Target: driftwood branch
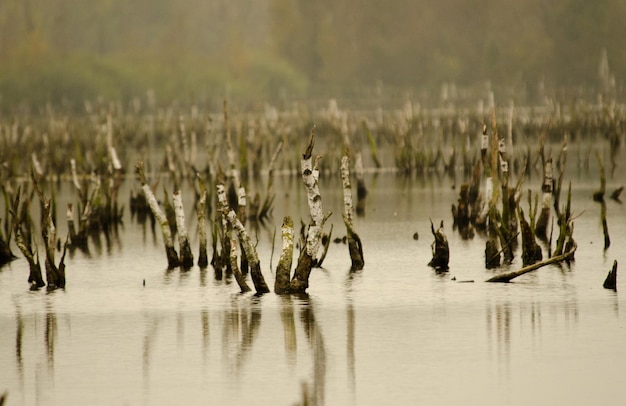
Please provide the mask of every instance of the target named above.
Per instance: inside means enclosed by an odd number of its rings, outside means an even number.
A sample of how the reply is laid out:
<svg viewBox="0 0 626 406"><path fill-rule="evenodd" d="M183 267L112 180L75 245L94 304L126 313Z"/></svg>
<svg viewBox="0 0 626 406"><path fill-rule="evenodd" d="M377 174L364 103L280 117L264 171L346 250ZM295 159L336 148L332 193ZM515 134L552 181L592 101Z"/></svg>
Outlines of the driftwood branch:
<svg viewBox="0 0 626 406"><path fill-rule="evenodd" d="M495 276L485 281L487 282L509 282L513 279L525 274L536 270L542 267L553 264L568 260L572 258L577 248L577 244L575 242L569 251L563 254L552 257L548 259L522 268L516 271L510 272Z"/></svg>

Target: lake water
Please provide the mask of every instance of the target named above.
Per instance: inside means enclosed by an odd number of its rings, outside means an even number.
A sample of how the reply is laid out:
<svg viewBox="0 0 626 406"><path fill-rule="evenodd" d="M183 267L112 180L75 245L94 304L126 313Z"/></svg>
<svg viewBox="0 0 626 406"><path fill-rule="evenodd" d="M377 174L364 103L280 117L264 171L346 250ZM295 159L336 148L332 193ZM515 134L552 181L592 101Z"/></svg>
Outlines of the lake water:
<svg viewBox="0 0 626 406"><path fill-rule="evenodd" d="M67 289L31 292L27 285L28 265L22 257L0 270L0 393L7 391L7 405L207 405L294 405L307 396L312 404L343 405L416 404L469 405L589 404L618 405L626 403L626 386L622 383L626 362L626 307L624 279L618 276L618 292L601 287L614 259L626 265L626 206L608 199L607 213L612 245L604 251L599 205L590 196L600 183L594 170L571 177L575 220L576 260L569 266L547 266L504 285L483 282L496 272L522 267L519 255L510 267L487 271L484 266L485 239L479 235L467 241L452 229L450 206L458 198L453 179L435 176L407 179L394 173L367 174L368 194L365 217L357 217L355 226L364 244L365 270L351 273L347 245L332 243L323 268L313 270L307 297L241 294L234 279L216 279L213 269L167 270L161 237L126 217L119 239L92 251L90 256L77 252L67 259ZM279 251L272 253L272 235L276 226L278 248L282 215L290 214L297 223L308 214L304 189L298 177L278 176L274 219L258 231L258 251L266 281L272 287ZM426 265L431 258L430 217L436 223L443 219L451 250L450 271L440 275ZM321 182L324 210L332 210L333 236L344 236L340 182L323 177ZM626 181L620 167L607 183L608 193ZM59 201L76 199L69 184L62 184ZM125 204L130 188L139 188L130 178L124 185L120 197ZM526 184L537 192L539 179L537 175ZM65 224L59 224L60 236L65 237Z"/></svg>

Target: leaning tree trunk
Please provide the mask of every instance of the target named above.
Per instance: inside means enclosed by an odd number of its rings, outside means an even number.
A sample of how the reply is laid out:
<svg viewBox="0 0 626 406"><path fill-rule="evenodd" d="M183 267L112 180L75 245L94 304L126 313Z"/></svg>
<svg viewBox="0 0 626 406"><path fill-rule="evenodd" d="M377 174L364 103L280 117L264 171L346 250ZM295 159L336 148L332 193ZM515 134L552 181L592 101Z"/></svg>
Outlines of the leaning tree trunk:
<svg viewBox="0 0 626 406"><path fill-rule="evenodd" d="M294 275L291 281L290 288L292 292L302 293L306 291L310 274L315 262L314 260L320 246L323 226L326 220L331 213L324 215L322 206L322 202L318 182L319 175L318 164L319 156L313 166L312 153L315 141L315 125L311 132L311 136L310 141L301 161L301 170L302 177L307 193L307 198L311 219L306 237L305 245L300 254Z"/></svg>
<svg viewBox="0 0 626 406"><path fill-rule="evenodd" d="M219 209L238 236L242 247L250 268L250 274L257 293L262 294L270 291L265 281L260 268L260 262L254 245L245 228L234 211L229 209L226 194L225 188L223 184L217 184L217 192Z"/></svg>
<svg viewBox="0 0 626 406"><path fill-rule="evenodd" d="M144 170L144 165L143 161L139 161L136 166L139 178L142 185L142 189L153 214L160 226L164 242L169 268L174 268L180 265L178 254L174 246L170 225L166 217L160 207L150 187L147 183Z"/></svg>
<svg viewBox="0 0 626 406"><path fill-rule="evenodd" d="M361 270L364 266L364 261L361 241L360 238L354 229L353 218L353 206L352 193L349 168L350 160L348 156L344 155L341 161L341 173L343 188L343 197L344 203L343 218L347 231L347 239L350 256L352 263L351 270Z"/></svg>

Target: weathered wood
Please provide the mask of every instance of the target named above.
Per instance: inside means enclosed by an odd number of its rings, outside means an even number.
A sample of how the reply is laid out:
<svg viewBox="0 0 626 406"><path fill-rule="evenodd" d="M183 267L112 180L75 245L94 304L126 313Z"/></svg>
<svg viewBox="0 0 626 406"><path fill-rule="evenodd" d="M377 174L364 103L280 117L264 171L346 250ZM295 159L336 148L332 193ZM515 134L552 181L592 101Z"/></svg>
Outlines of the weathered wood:
<svg viewBox="0 0 626 406"><path fill-rule="evenodd" d="M206 215L207 188L204 180L196 172L200 190L199 197L196 203L196 210L198 225L199 249L198 261L197 263L199 267L204 268L208 267L207 242Z"/></svg>
<svg viewBox="0 0 626 406"><path fill-rule="evenodd" d="M326 220L331 214L330 212L326 216L323 212L321 196L318 183L319 175L318 161L321 157L316 157L315 164L313 166L312 153L315 142L315 133L316 129L314 125L311 131L310 140L301 161L301 173L303 182L307 192L307 201L311 218L306 235L305 247L301 251L293 278L291 282L290 291L299 293L304 292L308 287L308 279L315 262L315 258L320 246L323 226Z"/></svg>
<svg viewBox="0 0 626 406"><path fill-rule="evenodd" d="M431 260L428 265L440 271L445 271L448 269L449 259L449 247L447 238L443 230L444 225L442 220L439 227L436 231L431 219L431 231L435 239L431 245L433 258Z"/></svg>
<svg viewBox="0 0 626 406"><path fill-rule="evenodd" d="M193 253L192 253L185 222L185 216L183 203L180 189L179 189L173 193L173 204L176 216L177 233L179 242L180 260L181 265L185 268L191 268L194 262Z"/></svg>
<svg viewBox="0 0 626 406"><path fill-rule="evenodd" d="M274 292L278 294L288 293L290 288L291 269L293 260L294 232L293 221L289 215L283 218L282 233L282 248L280 258L276 270L276 275L274 288Z"/></svg>
<svg viewBox="0 0 626 406"><path fill-rule="evenodd" d="M231 247L229 255L230 267L234 277L239 286L242 293L250 292L251 290L246 281L245 277L240 270L238 266L237 259L237 243L234 232L230 226L226 233L230 236L230 247Z"/></svg>
<svg viewBox="0 0 626 406"><path fill-rule="evenodd" d="M509 282L513 279L546 266L568 260L573 258L575 252L577 248L577 244L574 242L570 250L560 255L557 255L543 261L539 262L533 264L512 272L509 272L494 276L485 281L488 282Z"/></svg>
<svg viewBox="0 0 626 406"><path fill-rule="evenodd" d="M364 266L364 261L361 241L360 238L354 229L352 192L350 178L350 169L349 171L350 160L347 154L342 157L341 164L341 174L343 189L343 199L344 203L343 218L347 231L347 238L350 256L352 264L351 267L352 270L361 270Z"/></svg>
<svg viewBox="0 0 626 406"><path fill-rule="evenodd" d="M617 277L618 261L614 260L613 266L611 270L609 272L603 284L603 287L607 289L611 289L615 291L617 291Z"/></svg>
<svg viewBox="0 0 626 406"><path fill-rule="evenodd" d="M523 266L530 265L542 260L542 252L541 248L537 243L534 235L530 226L526 220L523 209L518 207L518 214L522 237L522 260Z"/></svg>
<svg viewBox="0 0 626 406"><path fill-rule="evenodd" d="M230 225L237 234L244 253L248 261L250 268L250 274L256 290L258 294L268 293L270 291L266 284L260 268L260 263L256 249L247 231L239 219L234 211L229 209L227 201L225 188L223 184L217 184L217 192L219 209Z"/></svg>
<svg viewBox="0 0 626 406"><path fill-rule="evenodd" d="M145 196L149 206L153 214L160 226L165 247L168 264L168 268L174 268L180 265L178 254L174 246L170 225L168 220L161 209L156 198L146 180L143 161L139 161L136 167L140 182Z"/></svg>
<svg viewBox="0 0 626 406"><path fill-rule="evenodd" d="M601 221L603 229L604 241L604 250L608 249L611 243L608 229L608 225L606 217L606 202L604 197L606 190L606 179L605 175L603 162L598 152L596 152L596 156L598 161L600 176L600 189L593 194L593 199L601 204Z"/></svg>

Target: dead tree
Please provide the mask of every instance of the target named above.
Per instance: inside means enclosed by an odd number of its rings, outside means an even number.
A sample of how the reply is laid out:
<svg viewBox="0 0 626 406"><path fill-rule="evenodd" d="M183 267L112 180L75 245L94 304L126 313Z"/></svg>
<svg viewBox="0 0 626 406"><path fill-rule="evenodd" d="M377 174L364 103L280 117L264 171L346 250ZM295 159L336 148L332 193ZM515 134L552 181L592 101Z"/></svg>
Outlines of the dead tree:
<svg viewBox="0 0 626 406"><path fill-rule="evenodd" d="M176 217L177 235L178 233L180 256L180 262L183 267L187 269L193 267L194 260L185 223L185 216L182 198L180 189L173 193L173 203Z"/></svg>
<svg viewBox="0 0 626 406"><path fill-rule="evenodd" d="M593 199L601 204L601 221L603 229L604 239L604 250L608 249L611 243L608 229L608 225L606 217L606 202L604 198L605 193L606 189L606 181L603 163L601 158L598 152L596 152L596 156L598 161L600 174L600 189L593 194Z"/></svg>
<svg viewBox="0 0 626 406"><path fill-rule="evenodd" d="M447 271L449 262L449 246L447 238L443 230L444 225L442 220L439 227L436 231L431 219L431 231L435 239L432 244L432 258L428 265L439 271Z"/></svg>
<svg viewBox="0 0 626 406"><path fill-rule="evenodd" d="M617 272L618 264L617 260L614 260L613 266L611 270L609 272L603 284L603 287L607 289L611 289L615 291L617 291Z"/></svg>
<svg viewBox="0 0 626 406"><path fill-rule="evenodd" d="M136 167L140 182L141 182L143 191L147 201L153 214L160 226L165 246L168 264L168 268L174 268L180 265L178 254L174 246L170 225L168 220L161 209L150 187L147 183L145 174L143 161L139 161Z"/></svg>
<svg viewBox="0 0 626 406"><path fill-rule="evenodd" d="M208 266L207 243L206 216L207 189L204 180L196 173L200 189L199 197L196 203L196 209L198 225L199 247L198 267L205 268Z"/></svg>
<svg viewBox="0 0 626 406"><path fill-rule="evenodd" d="M542 259L542 252L541 248L536 242L534 233L526 219L522 208L518 207L518 215L521 229L522 241L522 260L523 266L534 264Z"/></svg>
<svg viewBox="0 0 626 406"><path fill-rule="evenodd" d="M344 203L343 218L347 231L347 239L350 257L352 262L351 270L361 270L364 266L364 262L362 244L359 236L354 229L352 192L350 178L350 173L349 169L350 161L346 150L346 154L342 157L341 164L341 173L343 188L343 199Z"/></svg>
<svg viewBox="0 0 626 406"><path fill-rule="evenodd" d="M290 216L286 216L283 221L282 230L282 248L280 258L276 270L276 275L274 288L274 292L278 294L288 293L290 289L290 284L291 270L293 258L294 236L294 230L293 221Z"/></svg>
<svg viewBox="0 0 626 406"><path fill-rule="evenodd" d="M304 293L308 287L308 282L311 271L315 263L315 259L321 243L323 227L331 213L324 214L322 206L322 201L318 183L319 175L318 161L320 157L316 158L314 166L312 156L315 140L315 125L311 132L310 140L301 161L301 174L307 193L307 199L311 218L308 229L304 246L300 253L295 272L290 285L290 291L296 293Z"/></svg>
<svg viewBox="0 0 626 406"><path fill-rule="evenodd" d="M34 171L31 171L31 176L35 190L39 198L43 208L43 212L41 229L41 233L44 244L45 252L46 256L45 263L47 286L49 290L60 288L64 288L66 283L65 274L65 266L64 262L66 251L68 246L69 234L64 245L63 253L58 267L55 262L56 236L56 228L52 216L52 203L50 199L45 196L39 185L36 177Z"/></svg>
<svg viewBox="0 0 626 406"><path fill-rule="evenodd" d="M260 268L260 262L255 248L247 231L233 210L228 208L226 193L225 188L223 184L217 184L217 191L219 210L226 219L232 228L237 234L245 256L246 256L250 269L250 274L256 290L258 294L268 293L269 289L266 284ZM234 248L231 245L231 250Z"/></svg>

